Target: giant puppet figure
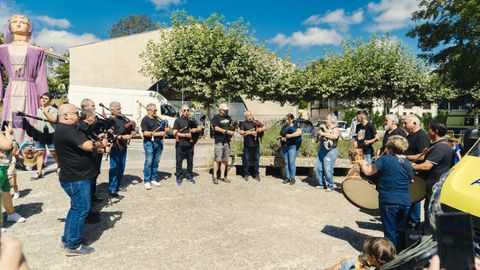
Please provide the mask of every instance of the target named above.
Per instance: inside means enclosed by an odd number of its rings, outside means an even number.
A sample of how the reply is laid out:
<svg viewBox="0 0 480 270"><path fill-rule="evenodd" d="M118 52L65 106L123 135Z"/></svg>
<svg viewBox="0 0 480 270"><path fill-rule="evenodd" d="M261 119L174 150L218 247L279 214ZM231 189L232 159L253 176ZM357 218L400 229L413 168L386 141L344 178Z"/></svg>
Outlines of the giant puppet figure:
<svg viewBox="0 0 480 270"><path fill-rule="evenodd" d="M45 54L43 49L30 44L33 32L32 23L26 16L20 15L12 15L5 26L5 44L0 45L0 70L8 75L8 84L5 90L1 79L0 84L1 93L0 99L3 103L2 117L0 122L8 121L12 121L12 114L19 111L24 112L30 115L35 115L39 106L39 97L44 93L48 91L46 70L45 63ZM14 123L14 138L21 144L24 140L25 132L20 128L22 124Z"/></svg>

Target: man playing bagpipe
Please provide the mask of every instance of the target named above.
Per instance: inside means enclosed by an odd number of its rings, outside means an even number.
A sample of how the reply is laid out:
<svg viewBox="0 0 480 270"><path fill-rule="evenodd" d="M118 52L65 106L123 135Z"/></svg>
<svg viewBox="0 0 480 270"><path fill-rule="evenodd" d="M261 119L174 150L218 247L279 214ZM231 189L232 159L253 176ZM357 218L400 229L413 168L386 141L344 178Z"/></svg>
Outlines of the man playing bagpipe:
<svg viewBox="0 0 480 270"><path fill-rule="evenodd" d="M245 111L244 115L246 120L240 124L240 133L244 138L243 165L243 177L245 181L248 181L249 174L253 176L255 180L260 181L259 170L260 146L259 141L263 134L266 128L260 121L254 119L253 114L249 111ZM250 173L250 165L254 166L253 167L253 174Z"/></svg>
<svg viewBox="0 0 480 270"><path fill-rule="evenodd" d="M168 122L166 119L162 120L157 114L157 109L155 104L151 103L146 106L147 114L141 121L141 127L143 135L143 145L145 154L144 173L144 184L146 189L150 190L152 185L159 187L160 183L158 180L158 168L161 155L163 151L163 141L169 129Z"/></svg>
<svg viewBox="0 0 480 270"><path fill-rule="evenodd" d="M187 179L193 184L195 184L195 181L193 177L193 165L194 147L197 140L200 134L201 130L198 126L195 120L191 118L190 113L189 107L186 105L182 105L180 112L180 117L175 120L173 127L173 134L176 138L176 181L179 186L183 182L182 163L185 158L187 161Z"/></svg>

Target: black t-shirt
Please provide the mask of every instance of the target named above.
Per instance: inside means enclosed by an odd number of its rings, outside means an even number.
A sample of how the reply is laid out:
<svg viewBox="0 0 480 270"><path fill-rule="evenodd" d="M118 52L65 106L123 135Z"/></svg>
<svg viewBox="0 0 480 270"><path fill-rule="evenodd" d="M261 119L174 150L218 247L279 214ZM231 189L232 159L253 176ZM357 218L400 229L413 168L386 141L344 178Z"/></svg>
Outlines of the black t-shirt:
<svg viewBox="0 0 480 270"><path fill-rule="evenodd" d="M165 131L165 126L163 126L159 130L160 124L160 123L157 119L148 117L149 116L145 116L142 120L141 123L141 127L142 131L149 131L153 132L154 131L156 132L161 131ZM151 136L144 136L143 142L153 141L152 140ZM164 137L159 136L155 136L154 139L156 141L162 141Z"/></svg>
<svg viewBox="0 0 480 270"><path fill-rule="evenodd" d="M364 154L368 154L373 155L374 151L372 144L368 145L365 145L364 141L373 139L376 135L377 133L375 127L370 123L372 122L368 122L365 126L361 123L359 123L356 127L356 131L357 137L356 137L358 148L362 149Z"/></svg>
<svg viewBox="0 0 480 270"><path fill-rule="evenodd" d="M121 117L114 117L112 116L107 119L106 124L107 129L113 129L114 136L115 135L126 135L131 134L126 130L125 125L127 123L125 119ZM118 140L118 144L113 142L112 147L119 149L118 148L119 145L121 149L126 149L127 145L127 144L125 140Z"/></svg>
<svg viewBox="0 0 480 270"><path fill-rule="evenodd" d="M245 136L244 137L244 146L247 147L255 147L259 146L259 140L258 136L257 136L256 140L254 135L247 135ZM243 131L251 131L256 129L256 122L254 121L245 121L240 123L240 129Z"/></svg>
<svg viewBox="0 0 480 270"><path fill-rule="evenodd" d="M430 188L437 182L442 174L446 172L452 167L453 163L453 150L447 139L442 139L432 144L429 153L425 156L425 161L433 164L432 169L428 173L427 179L427 183Z"/></svg>
<svg viewBox="0 0 480 270"><path fill-rule="evenodd" d="M229 130L231 125L232 121L231 117L229 115L223 116L222 117L219 113L212 118L211 124L213 128L214 132L214 135L215 143L225 143L230 142L230 136L221 132L219 132L215 131L215 127L220 127L220 128L225 130Z"/></svg>
<svg viewBox="0 0 480 270"><path fill-rule="evenodd" d="M381 147L380 151L383 152L386 146L386 144L389 138L390 137L395 135L399 135L406 138L407 136L407 132L402 129L403 128L398 127L397 128L390 132L386 131L385 132L382 143L382 147Z"/></svg>
<svg viewBox="0 0 480 270"><path fill-rule="evenodd" d="M186 133L190 132L190 129L199 127L194 119L189 120L186 118L181 117L176 119L173 126L173 130L175 130L178 132L182 133ZM193 146L193 143L194 144L190 138L185 138L182 137L176 142L176 146L180 146L182 147L189 146Z"/></svg>
<svg viewBox="0 0 480 270"><path fill-rule="evenodd" d="M430 141L427 134L424 130L421 129L416 132L408 135L406 138L409 144L408 149L403 153L406 155L413 155L420 154L422 151L430 146Z"/></svg>
<svg viewBox="0 0 480 270"><path fill-rule="evenodd" d="M78 146L88 140L87 137L74 126L58 123L56 126L54 137L54 144L57 155L60 168L61 168L59 177L61 181L68 182L72 182L89 179L93 179L98 174L95 159L92 152L83 151Z"/></svg>

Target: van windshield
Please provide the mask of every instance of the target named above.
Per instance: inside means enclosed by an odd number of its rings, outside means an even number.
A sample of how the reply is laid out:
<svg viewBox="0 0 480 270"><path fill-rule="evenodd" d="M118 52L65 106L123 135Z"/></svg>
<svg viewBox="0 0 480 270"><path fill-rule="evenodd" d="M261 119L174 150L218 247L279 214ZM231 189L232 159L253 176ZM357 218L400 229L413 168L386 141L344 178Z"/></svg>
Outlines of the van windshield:
<svg viewBox="0 0 480 270"><path fill-rule="evenodd" d="M468 155L473 156L480 157L480 140L477 140L476 144L473 146L468 154Z"/></svg>

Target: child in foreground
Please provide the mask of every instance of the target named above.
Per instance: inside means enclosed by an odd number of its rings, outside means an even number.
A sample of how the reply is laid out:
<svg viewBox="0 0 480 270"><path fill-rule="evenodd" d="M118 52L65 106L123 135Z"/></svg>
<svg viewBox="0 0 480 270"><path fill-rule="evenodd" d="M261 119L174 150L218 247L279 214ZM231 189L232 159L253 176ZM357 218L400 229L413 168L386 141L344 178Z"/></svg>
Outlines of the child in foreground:
<svg viewBox="0 0 480 270"><path fill-rule="evenodd" d="M354 262L344 259L335 265L326 270L353 270L374 269L383 265L389 262L395 258L396 254L395 248L391 242L388 239L380 237L373 237L366 240L363 245L363 253L360 254L356 262Z"/></svg>

